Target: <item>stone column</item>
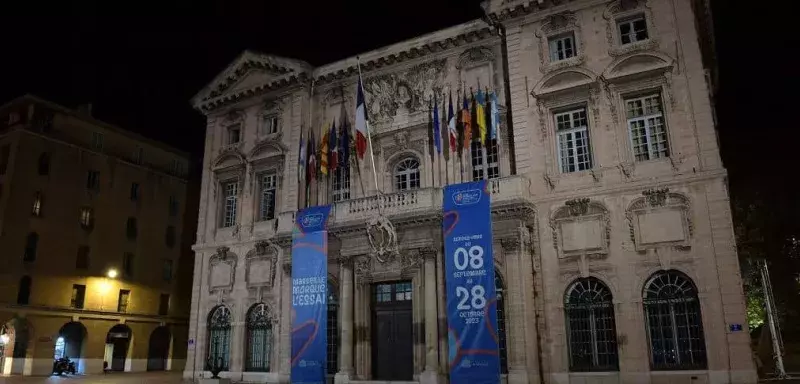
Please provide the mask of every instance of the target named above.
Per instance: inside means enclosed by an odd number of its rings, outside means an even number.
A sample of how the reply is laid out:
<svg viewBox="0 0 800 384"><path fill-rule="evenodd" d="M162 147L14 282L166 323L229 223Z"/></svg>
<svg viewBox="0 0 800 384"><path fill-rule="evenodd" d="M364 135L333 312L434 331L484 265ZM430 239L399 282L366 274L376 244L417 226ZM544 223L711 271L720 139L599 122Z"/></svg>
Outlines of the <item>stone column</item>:
<svg viewBox="0 0 800 384"><path fill-rule="evenodd" d="M508 384L529 384L526 362L526 347L525 332L526 324L524 308L524 299L522 293L523 288L520 276L521 265L520 260L521 240L517 237L500 239L506 265L506 282L507 286L506 293L506 322L507 342Z"/></svg>
<svg viewBox="0 0 800 384"><path fill-rule="evenodd" d="M352 257L340 256L339 260L340 264L340 309L341 316L340 335L339 370L334 379L335 383L348 383L353 373L353 353L354 329L353 312L354 290Z"/></svg>
<svg viewBox="0 0 800 384"><path fill-rule="evenodd" d="M424 289L425 295L424 299L425 313L424 317L425 337L425 367L420 378L421 384L434 384L439 381L438 338L437 283L437 273L436 266L439 253L438 248L428 247L420 250L421 255L424 259Z"/></svg>

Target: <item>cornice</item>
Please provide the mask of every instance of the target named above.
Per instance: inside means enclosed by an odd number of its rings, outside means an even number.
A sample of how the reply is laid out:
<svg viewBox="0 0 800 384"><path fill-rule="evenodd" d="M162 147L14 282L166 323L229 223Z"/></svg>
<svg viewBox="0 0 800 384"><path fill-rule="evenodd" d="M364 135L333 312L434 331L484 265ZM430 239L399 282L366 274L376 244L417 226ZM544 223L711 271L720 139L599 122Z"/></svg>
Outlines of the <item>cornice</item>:
<svg viewBox="0 0 800 384"><path fill-rule="evenodd" d="M287 88L294 85L305 85L309 80L308 74L304 72L302 73L293 73L284 75L269 82L261 84L235 92L211 98L199 102L194 106L202 112L207 114L219 108L270 92Z"/></svg>

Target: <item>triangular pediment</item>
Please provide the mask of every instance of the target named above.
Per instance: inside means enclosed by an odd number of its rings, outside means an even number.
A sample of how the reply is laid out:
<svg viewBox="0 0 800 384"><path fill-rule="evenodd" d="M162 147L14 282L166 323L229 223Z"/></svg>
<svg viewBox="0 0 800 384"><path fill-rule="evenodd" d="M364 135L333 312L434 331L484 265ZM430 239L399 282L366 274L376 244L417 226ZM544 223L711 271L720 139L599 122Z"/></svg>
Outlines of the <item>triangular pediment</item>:
<svg viewBox="0 0 800 384"><path fill-rule="evenodd" d="M611 80L640 75L665 72L671 68L673 64L673 60L669 56L656 52L640 52L621 57L612 62L604 72L603 77L608 80Z"/></svg>
<svg viewBox="0 0 800 384"><path fill-rule="evenodd" d="M551 73L543 78L534 88L533 95L540 96L582 87L592 84L596 79L596 75L590 71L582 68L570 68Z"/></svg>
<svg viewBox="0 0 800 384"><path fill-rule="evenodd" d="M270 55L257 53L250 51L246 51L238 57L210 83L192 99L194 105L213 98L242 92L277 81L311 71L311 66L303 61Z"/></svg>

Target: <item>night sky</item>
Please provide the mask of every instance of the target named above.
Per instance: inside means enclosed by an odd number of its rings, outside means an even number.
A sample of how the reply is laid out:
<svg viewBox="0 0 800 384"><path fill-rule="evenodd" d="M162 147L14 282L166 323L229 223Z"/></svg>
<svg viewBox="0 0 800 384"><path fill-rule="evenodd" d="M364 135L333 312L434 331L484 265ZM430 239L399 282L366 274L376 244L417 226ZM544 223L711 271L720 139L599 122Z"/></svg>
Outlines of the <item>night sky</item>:
<svg viewBox="0 0 800 384"><path fill-rule="evenodd" d="M482 16L478 0L462 0L353 1L264 1L222 1L162 2L149 12L194 14L180 17L110 17L88 16L50 17L20 17L0 16L0 101L4 102L27 92L69 106L92 101L96 117L202 156L204 118L189 106L189 99L246 48L304 60L316 66ZM733 196L757 196L768 203L782 232L800 234L800 213L796 185L800 134L797 62L793 62L800 34L793 31L792 13L780 9L781 2L769 2L770 6L757 6L751 1L713 0L721 86L718 104L718 126L725 164L730 173ZM80 15L91 15L96 10L71 3L65 11Z"/></svg>

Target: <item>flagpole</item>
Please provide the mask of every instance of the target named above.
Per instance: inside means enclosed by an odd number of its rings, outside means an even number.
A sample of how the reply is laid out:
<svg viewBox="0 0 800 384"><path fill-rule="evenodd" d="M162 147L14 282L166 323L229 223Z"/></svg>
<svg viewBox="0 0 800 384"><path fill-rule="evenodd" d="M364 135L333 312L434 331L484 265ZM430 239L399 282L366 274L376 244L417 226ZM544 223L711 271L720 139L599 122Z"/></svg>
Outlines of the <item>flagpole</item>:
<svg viewBox="0 0 800 384"><path fill-rule="evenodd" d="M366 197L366 192L361 171L360 168L360 164L356 147L357 143L353 142L352 149L356 149L356 155L351 157L352 153L348 153L348 161L353 159L355 163L355 167L359 182L362 189L362 197ZM349 138L356 139L357 135L356 131L352 136L348 131ZM344 95L344 86L341 86L342 95ZM343 97L343 104L347 103L347 99ZM343 118L347 118L346 112L343 112ZM348 105L346 106L348 109L352 106ZM349 162L347 166L350 166ZM355 129L355 126L352 127ZM347 145L350 146L350 144Z"/></svg>
<svg viewBox="0 0 800 384"><path fill-rule="evenodd" d="M309 133L312 129L312 121L314 101L313 96L314 92L315 80L312 79L310 90L309 104L308 121L308 127ZM307 209L310 205L310 178L308 177L309 169L310 164L306 160L306 174L307 172L305 183L305 206ZM308 158L309 152L307 151L315 150L314 148L306 148L307 156Z"/></svg>
<svg viewBox="0 0 800 384"><path fill-rule="evenodd" d="M377 175L374 158L373 145L371 139L371 130L369 127L368 118L364 120L366 120L367 128L367 136L370 153L370 157L374 179L376 193L381 193L378 186ZM361 81L358 86L361 86L363 91L363 80L360 68L360 59L357 55L357 66L359 78ZM366 106L366 95L364 95L364 112L366 116L368 112Z"/></svg>

